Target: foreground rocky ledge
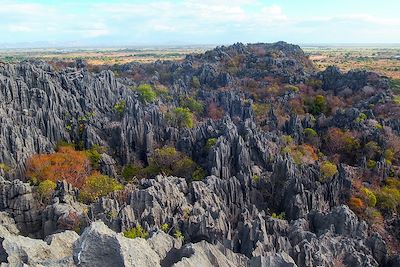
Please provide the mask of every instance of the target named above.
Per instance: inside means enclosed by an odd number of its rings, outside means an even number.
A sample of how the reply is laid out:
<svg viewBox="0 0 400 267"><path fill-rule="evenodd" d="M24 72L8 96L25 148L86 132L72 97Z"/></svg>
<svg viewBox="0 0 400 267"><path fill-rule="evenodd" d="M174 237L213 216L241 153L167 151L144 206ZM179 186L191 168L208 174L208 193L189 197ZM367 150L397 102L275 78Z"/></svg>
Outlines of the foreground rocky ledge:
<svg viewBox="0 0 400 267"><path fill-rule="evenodd" d="M257 257L250 260L244 256L223 248L220 244L212 245L204 241L194 244L190 243L183 246L180 240L174 238L161 231L154 232L148 240L140 238L130 239L109 229L103 222L94 222L79 236L76 232L68 231L48 236L44 241L21 236L18 235L18 231L13 222L5 213L1 213L0 238L2 242L0 253L1 266L22 266L26 264L30 266L296 266L292 258L285 253L281 253L266 257Z"/></svg>

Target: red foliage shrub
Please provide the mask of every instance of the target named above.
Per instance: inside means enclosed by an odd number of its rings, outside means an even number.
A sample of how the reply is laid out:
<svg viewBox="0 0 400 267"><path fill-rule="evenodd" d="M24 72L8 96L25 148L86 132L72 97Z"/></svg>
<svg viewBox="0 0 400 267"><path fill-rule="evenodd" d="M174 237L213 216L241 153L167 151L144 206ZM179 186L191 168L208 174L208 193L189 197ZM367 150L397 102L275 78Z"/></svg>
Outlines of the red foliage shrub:
<svg viewBox="0 0 400 267"><path fill-rule="evenodd" d="M219 108L215 102L211 102L208 106L207 111L208 109L208 117L214 120L218 120L224 117L224 111L220 108Z"/></svg>
<svg viewBox="0 0 400 267"><path fill-rule="evenodd" d="M73 147L67 146L60 146L56 153L48 154L40 154L32 156L27 163L27 177L36 182L40 182L45 180L49 180L55 182L58 180L65 180L75 187L80 188L83 184L86 177L90 175L91 172L90 161L84 151L76 151Z"/></svg>

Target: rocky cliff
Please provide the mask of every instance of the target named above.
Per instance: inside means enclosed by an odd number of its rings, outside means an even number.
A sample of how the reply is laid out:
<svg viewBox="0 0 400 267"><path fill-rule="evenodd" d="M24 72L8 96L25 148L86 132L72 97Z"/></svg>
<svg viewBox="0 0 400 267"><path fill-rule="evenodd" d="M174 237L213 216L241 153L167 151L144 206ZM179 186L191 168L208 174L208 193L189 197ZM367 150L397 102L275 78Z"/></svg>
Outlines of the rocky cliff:
<svg viewBox="0 0 400 267"><path fill-rule="evenodd" d="M95 73L79 61L76 67L56 70L50 64L42 62L23 62L16 64L0 64L0 163L7 167L0 168L0 208L1 212L0 259L8 266L33 265L56 266L327 266L399 266L399 256L388 240L397 244L396 238L388 239L382 235L387 230L378 231L362 216L346 206L359 176L365 170L368 159L361 153L351 156L346 150L337 163L337 170L328 180L320 166L325 159L336 156L326 140L310 139L306 128L323 134L333 128L364 132L362 146L368 139L385 144L378 126L393 129L393 135L397 135L396 120L389 116L383 116L371 107L390 103L393 96L387 78L364 71L354 71L344 74L334 67L318 74L299 47L281 42L273 44L236 45L218 48L199 55L189 55L181 62L132 63L118 66L105 66L103 71ZM121 170L129 164L148 164L158 147L172 146L192 159L208 174L200 181L161 174L128 182L123 191L112 193L93 202L84 204L79 202L79 191L64 181L59 181L49 204L37 198L37 187L29 184L26 175L26 160L34 154L53 152L60 141L75 144L84 150L96 145L106 148L99 163L101 172L122 181ZM194 97L205 106L205 111L198 115L195 127L181 127L171 122L166 111L178 107L184 98ZM293 102L311 89L322 94L326 92L340 100L351 98L353 102L335 110L314 102L304 111L295 113ZM142 101L139 91L131 89L142 83L167 88L168 93L159 95L154 102ZM118 233L139 225L151 235L149 239L129 239ZM376 179L382 181L391 171L384 158L376 159ZM307 157L305 150L310 146L320 148L321 155ZM75 233L71 223L71 216L79 218L80 236ZM215 105L224 114L216 119L212 112ZM181 232L182 238L171 237L175 229ZM161 231L162 225L168 225L171 229L165 233ZM270 106L269 110L258 110L260 106ZM310 93L305 97L312 99L316 96ZM298 151L302 151L299 164Z"/></svg>

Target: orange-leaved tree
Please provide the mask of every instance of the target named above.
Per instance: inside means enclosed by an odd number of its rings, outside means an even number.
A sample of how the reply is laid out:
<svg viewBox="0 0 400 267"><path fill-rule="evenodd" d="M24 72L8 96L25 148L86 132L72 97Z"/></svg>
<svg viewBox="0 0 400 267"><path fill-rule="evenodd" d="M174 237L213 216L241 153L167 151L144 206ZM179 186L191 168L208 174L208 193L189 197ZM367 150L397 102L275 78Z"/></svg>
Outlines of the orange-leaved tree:
<svg viewBox="0 0 400 267"><path fill-rule="evenodd" d="M86 177L91 174L91 170L90 161L87 155L84 151L76 151L72 146L60 146L55 153L49 154L40 154L32 156L27 163L27 177L36 184L42 181L48 180L56 182L58 180L65 180L69 183L78 188L81 188L84 183Z"/></svg>

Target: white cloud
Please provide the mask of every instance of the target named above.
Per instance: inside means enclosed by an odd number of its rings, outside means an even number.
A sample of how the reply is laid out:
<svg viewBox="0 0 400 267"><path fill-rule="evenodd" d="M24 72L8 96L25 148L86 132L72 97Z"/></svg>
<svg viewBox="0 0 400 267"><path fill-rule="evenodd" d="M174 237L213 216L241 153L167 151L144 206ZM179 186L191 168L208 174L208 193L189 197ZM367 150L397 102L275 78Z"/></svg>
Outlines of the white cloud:
<svg viewBox="0 0 400 267"><path fill-rule="evenodd" d="M134 3L127 1L120 3L96 3L92 2L70 3L66 2L55 5L24 3L13 1L4 1L0 6L0 34L6 38L1 41L9 42L15 39L27 41L56 40L88 40L94 38L100 38L113 41L119 39L121 43L139 40L155 40L161 42L167 38L178 41L183 40L191 40L204 43L217 42L248 41L269 41L282 39L308 42L312 39L317 42L321 39L328 41L336 39L353 39L355 35L360 42L379 37L381 41L391 40L400 42L400 18L384 18L373 16L369 14L340 14L336 16L305 16L300 11L297 15L288 16L280 5L274 4L268 5L262 0L184 0L179 2L163 0L147 3Z"/></svg>
<svg viewBox="0 0 400 267"><path fill-rule="evenodd" d="M13 25L8 25L7 27L8 31L13 32L32 32L34 29L30 26L22 24L11 24Z"/></svg>

